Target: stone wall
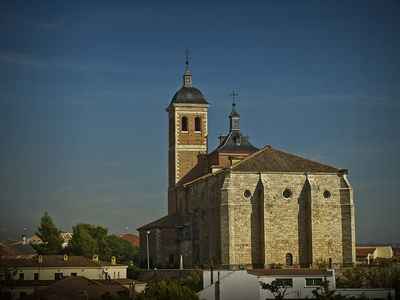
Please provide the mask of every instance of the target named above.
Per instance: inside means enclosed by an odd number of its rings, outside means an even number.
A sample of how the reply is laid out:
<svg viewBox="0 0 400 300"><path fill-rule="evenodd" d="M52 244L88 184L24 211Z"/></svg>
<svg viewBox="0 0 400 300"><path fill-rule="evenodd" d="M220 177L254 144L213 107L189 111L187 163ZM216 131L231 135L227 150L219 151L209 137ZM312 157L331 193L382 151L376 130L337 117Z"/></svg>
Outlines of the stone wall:
<svg viewBox="0 0 400 300"><path fill-rule="evenodd" d="M339 264L344 263L343 253L350 253L355 248L351 245L354 237L354 207L347 205L343 206L341 202L341 177L336 174L316 174L286 173L257 174L232 172L226 179L221 193L222 199L220 210L221 214L221 260L224 265L235 265L286 264L289 253L293 265L309 266L310 264L324 261ZM282 195L286 188L291 192L289 198ZM343 227L347 231L342 234ZM248 197L244 196L247 189Z"/></svg>
<svg viewBox="0 0 400 300"><path fill-rule="evenodd" d="M218 174L194 182L184 187L178 189L177 196L179 211L184 214L188 214L192 216L191 229L193 258L193 265L209 265L211 261L215 264L219 264L220 260L220 244L221 237L219 229L220 227L220 215L219 204L221 200L221 189L223 182L224 174Z"/></svg>
<svg viewBox="0 0 400 300"><path fill-rule="evenodd" d="M347 265L353 264L356 262L355 245L355 221L354 210L353 191L351 186L345 174L340 179L340 200L341 204L342 224L342 236L343 258L343 263Z"/></svg>
<svg viewBox="0 0 400 300"><path fill-rule="evenodd" d="M206 265L212 262L216 265L233 267L241 265L246 266L261 267L265 265L278 264L286 265L289 261L295 266L299 265L305 267L322 262L337 264L350 263L354 261L355 251L354 209L351 188L347 180L342 175L321 173L317 174L287 173L266 173L262 174L233 172L228 170L198 180L176 190L177 206L179 213L191 216L190 228L191 232L191 243L186 243L184 251L185 261L195 265ZM166 255L168 251L162 246L161 251ZM288 195L284 195L285 189L290 191Z"/></svg>
<svg viewBox="0 0 400 300"><path fill-rule="evenodd" d="M321 261L329 262L330 259L333 264L343 264L342 241L342 222L340 196L340 177L334 174L324 174L322 175L309 175L308 178L310 182L311 190L312 244L313 262L315 263ZM324 196L325 193L330 193L329 197Z"/></svg>

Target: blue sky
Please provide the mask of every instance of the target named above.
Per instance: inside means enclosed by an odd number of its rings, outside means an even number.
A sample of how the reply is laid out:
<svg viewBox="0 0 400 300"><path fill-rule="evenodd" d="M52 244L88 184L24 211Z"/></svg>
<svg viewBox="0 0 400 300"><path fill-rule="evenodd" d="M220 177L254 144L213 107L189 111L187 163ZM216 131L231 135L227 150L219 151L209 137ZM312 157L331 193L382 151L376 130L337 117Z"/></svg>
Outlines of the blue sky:
<svg viewBox="0 0 400 300"><path fill-rule="evenodd" d="M229 94L233 88L239 91L238 109L242 117L242 129L259 148L266 144L349 170L350 178L355 190L357 235L358 242L400 242L399 200L398 193L400 160L399 121L400 70L399 53L400 1L117 1L10 1L0 2L0 172L0 237L13 237L22 232L32 233L46 209L63 230L68 230L79 221L105 225L112 232L134 231L138 226L165 215L167 207L167 116L165 109L174 93L181 85L185 48L190 48L194 85L200 89L211 104L209 115L209 146L215 148L218 134L226 132L231 100Z"/></svg>

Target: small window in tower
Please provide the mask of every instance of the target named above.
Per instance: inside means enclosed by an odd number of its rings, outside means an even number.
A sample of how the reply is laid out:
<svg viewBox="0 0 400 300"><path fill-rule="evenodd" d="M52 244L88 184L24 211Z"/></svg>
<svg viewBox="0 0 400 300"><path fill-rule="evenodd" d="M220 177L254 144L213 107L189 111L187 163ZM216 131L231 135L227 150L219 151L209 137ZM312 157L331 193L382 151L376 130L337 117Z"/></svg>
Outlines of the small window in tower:
<svg viewBox="0 0 400 300"><path fill-rule="evenodd" d="M182 117L181 122L181 131L188 131L188 121L187 117L183 116L185 117Z"/></svg>
<svg viewBox="0 0 400 300"><path fill-rule="evenodd" d="M201 118L199 117L195 117L195 130L196 132L200 132L201 130Z"/></svg>

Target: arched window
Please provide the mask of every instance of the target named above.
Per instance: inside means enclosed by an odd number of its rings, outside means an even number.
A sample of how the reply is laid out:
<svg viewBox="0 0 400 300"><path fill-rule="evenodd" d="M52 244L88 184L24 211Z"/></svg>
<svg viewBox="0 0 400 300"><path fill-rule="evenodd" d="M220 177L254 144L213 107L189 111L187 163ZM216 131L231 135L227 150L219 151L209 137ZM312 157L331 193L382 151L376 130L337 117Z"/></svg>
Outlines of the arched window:
<svg viewBox="0 0 400 300"><path fill-rule="evenodd" d="M181 122L181 131L188 131L188 121L187 117L183 116L185 117L182 117Z"/></svg>
<svg viewBox="0 0 400 300"><path fill-rule="evenodd" d="M288 266L292 266L293 264L293 257L291 253L287 253L286 256L286 265Z"/></svg>
<svg viewBox="0 0 400 300"><path fill-rule="evenodd" d="M199 131L197 132L201 131L201 118L199 117L195 117L195 131Z"/></svg>

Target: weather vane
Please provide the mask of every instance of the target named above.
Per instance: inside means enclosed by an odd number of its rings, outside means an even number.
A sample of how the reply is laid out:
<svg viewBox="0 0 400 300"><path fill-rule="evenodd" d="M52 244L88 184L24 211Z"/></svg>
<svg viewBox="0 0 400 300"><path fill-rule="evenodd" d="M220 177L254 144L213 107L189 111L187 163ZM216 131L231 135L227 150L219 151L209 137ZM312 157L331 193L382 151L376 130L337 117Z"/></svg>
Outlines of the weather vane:
<svg viewBox="0 0 400 300"><path fill-rule="evenodd" d="M233 90L232 89L232 93L230 95L232 98L232 105L234 106L237 104L235 103L237 98L239 95L237 91Z"/></svg>

